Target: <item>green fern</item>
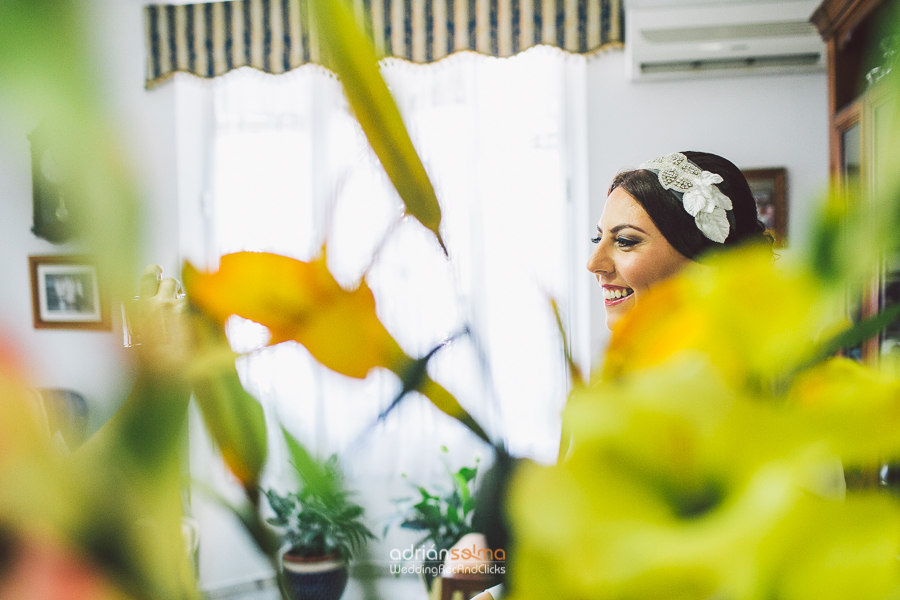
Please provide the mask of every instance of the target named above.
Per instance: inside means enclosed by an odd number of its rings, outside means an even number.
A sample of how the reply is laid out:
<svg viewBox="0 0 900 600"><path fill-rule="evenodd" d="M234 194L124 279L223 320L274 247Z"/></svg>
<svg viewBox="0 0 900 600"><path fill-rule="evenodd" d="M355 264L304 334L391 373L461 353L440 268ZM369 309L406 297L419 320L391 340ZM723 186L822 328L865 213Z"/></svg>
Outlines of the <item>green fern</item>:
<svg viewBox="0 0 900 600"><path fill-rule="evenodd" d="M348 560L358 553L369 539L375 539L374 535L363 523L364 509L351 500L352 492L345 489L343 479L336 457L332 456L321 468L325 480L313 484L304 478L302 469L295 464L302 486L298 492L281 495L271 489L264 491L275 516L266 520L281 530L284 542L291 554L306 557L336 555Z"/></svg>

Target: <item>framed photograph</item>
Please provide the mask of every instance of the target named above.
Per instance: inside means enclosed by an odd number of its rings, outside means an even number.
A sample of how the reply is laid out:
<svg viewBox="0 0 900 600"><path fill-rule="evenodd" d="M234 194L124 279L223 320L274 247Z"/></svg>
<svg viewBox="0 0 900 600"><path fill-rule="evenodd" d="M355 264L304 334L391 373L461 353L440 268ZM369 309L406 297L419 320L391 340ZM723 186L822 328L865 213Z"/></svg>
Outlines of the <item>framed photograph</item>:
<svg viewBox="0 0 900 600"><path fill-rule="evenodd" d="M768 233L774 237L776 246L781 247L786 246L787 221L786 168L780 168L742 170L747 179L756 202L759 219L766 224Z"/></svg>
<svg viewBox="0 0 900 600"><path fill-rule="evenodd" d="M31 278L34 322L34 328L111 330L108 301L104 296L103 288L96 265L87 256L69 255L60 256L29 256Z"/></svg>

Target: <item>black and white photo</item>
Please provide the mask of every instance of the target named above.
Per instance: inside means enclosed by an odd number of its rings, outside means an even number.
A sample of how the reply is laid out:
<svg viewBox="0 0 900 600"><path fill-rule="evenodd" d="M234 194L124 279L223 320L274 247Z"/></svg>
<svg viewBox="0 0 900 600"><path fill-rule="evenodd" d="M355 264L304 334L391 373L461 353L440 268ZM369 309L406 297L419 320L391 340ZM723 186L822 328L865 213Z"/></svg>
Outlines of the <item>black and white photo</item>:
<svg viewBox="0 0 900 600"><path fill-rule="evenodd" d="M109 329L109 325L96 266L87 257L77 256L30 256L35 328Z"/></svg>

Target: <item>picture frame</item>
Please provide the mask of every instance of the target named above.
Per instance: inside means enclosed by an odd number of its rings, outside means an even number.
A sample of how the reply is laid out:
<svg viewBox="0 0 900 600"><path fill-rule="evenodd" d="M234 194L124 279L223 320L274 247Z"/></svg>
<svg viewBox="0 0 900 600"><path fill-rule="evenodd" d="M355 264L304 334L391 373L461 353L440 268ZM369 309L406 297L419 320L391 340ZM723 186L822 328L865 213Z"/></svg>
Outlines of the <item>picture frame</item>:
<svg viewBox="0 0 900 600"><path fill-rule="evenodd" d="M111 330L111 324L109 304L97 266L87 255L45 255L29 257L34 325L35 329L58 329Z"/></svg>
<svg viewBox="0 0 900 600"><path fill-rule="evenodd" d="M776 247L784 247L787 243L787 226L788 220L786 174L786 167L777 168L749 169L742 171L748 182L757 205L758 218L767 225L767 232L774 238Z"/></svg>

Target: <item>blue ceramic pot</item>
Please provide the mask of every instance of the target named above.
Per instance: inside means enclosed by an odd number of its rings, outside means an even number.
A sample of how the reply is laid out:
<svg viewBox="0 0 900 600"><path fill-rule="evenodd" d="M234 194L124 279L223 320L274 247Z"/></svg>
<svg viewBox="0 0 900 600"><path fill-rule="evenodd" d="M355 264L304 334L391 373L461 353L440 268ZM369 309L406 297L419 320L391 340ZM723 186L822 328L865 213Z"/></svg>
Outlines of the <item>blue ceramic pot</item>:
<svg viewBox="0 0 900 600"><path fill-rule="evenodd" d="M282 556L282 562L285 586L290 597L294 600L339 600L346 586L348 579L348 570L346 561L338 557L333 556L317 557L301 557L292 555L289 551Z"/></svg>

